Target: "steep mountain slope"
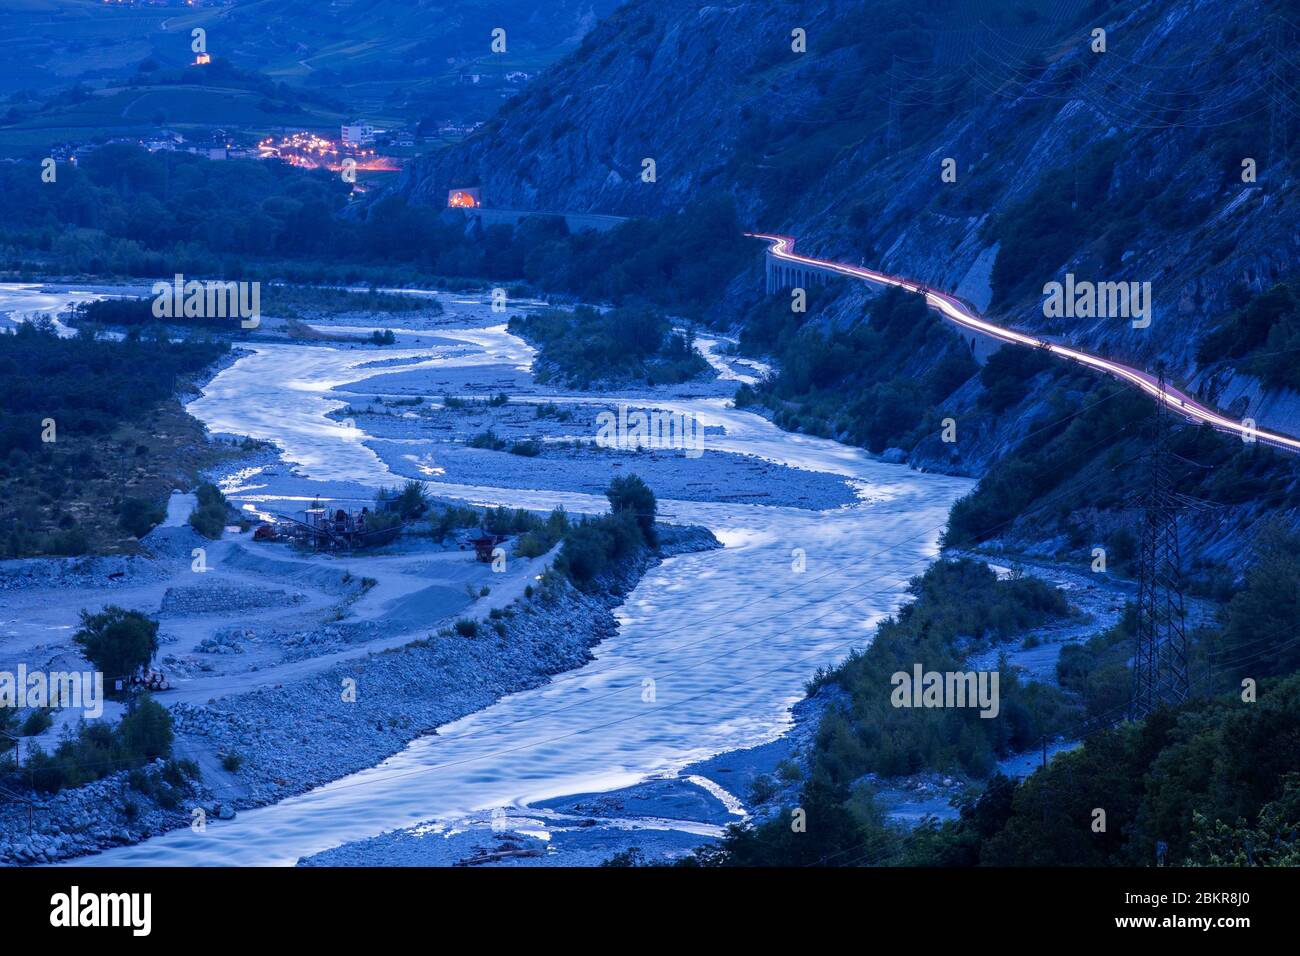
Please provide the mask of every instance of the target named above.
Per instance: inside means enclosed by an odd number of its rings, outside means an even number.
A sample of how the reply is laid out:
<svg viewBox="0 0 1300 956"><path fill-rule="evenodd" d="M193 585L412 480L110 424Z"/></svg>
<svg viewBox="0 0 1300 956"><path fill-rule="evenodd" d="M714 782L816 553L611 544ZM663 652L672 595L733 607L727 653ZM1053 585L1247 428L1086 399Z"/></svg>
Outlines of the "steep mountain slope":
<svg viewBox="0 0 1300 956"><path fill-rule="evenodd" d="M727 194L751 227L794 234L803 252L868 264L956 292L995 320L1069 342L1137 367L1155 369L1235 417L1300 435L1300 380L1287 356L1300 353L1300 314L1295 293L1276 289L1300 270L1296 183L1300 106L1300 4L1293 0L1028 3L1015 0L883 0L869 5L830 0L714 5L633 0L590 33L581 46L468 140L409 169L399 189L413 202L441 206L449 187L478 184L488 206L648 215L690 210L702 195ZM807 315L791 315L788 293L764 294L761 249L756 242L751 268L717 280L727 287L710 315L757 351L776 356L783 376L759 396L781 426L856 442L918 467L988 477L951 529L966 544L999 537L1012 546L1083 555L1099 540L1123 554L1133 517L1125 498L1142 476L1148 406L1088 373L1024 356L1006 358L958 383L953 349L898 340L883 353L858 327L872 324L876 292L860 282L811 298ZM1212 564L1239 565L1264 520L1296 522L1300 473L1293 458L1184 429L1178 487L1214 506L1187 519L1188 553ZM1150 283L1150 324L1119 316L1048 316L1043 287L1071 275L1088 282ZM942 441L938 422L957 421L958 441ZM806 30L807 53L791 49L795 29ZM656 182L640 178L645 158L656 160Z"/></svg>
<svg viewBox="0 0 1300 956"><path fill-rule="evenodd" d="M1295 0L1149 0L1143 3L1063 2L1051 5L973 0L863 4L827 0L699 6L681 0L629 3L587 36L582 45L468 141L413 168L401 188L414 201L440 205L449 186L479 184L489 206L649 215L679 208L710 189L731 193L753 226L793 232L804 250L872 264L959 292L992 314L1147 366L1162 358L1180 382L1196 379L1195 343L1248 298L1295 271L1300 255L1293 185L1296 167L1284 144L1300 140L1300 71L1286 44L1300 18ZM1153 322L1140 330L1121 318L1044 318L1041 287L1069 273L1094 281L1151 282ZM1260 418L1300 427L1300 405L1273 397ZM807 53L791 52L791 30L807 30ZM655 159L657 182L640 179L645 158ZM956 182L941 181L943 159L955 160ZM1245 160L1254 160L1256 183L1241 181ZM1105 52L1094 52L1094 28L1105 29ZM1239 375L1231 391L1261 393Z"/></svg>

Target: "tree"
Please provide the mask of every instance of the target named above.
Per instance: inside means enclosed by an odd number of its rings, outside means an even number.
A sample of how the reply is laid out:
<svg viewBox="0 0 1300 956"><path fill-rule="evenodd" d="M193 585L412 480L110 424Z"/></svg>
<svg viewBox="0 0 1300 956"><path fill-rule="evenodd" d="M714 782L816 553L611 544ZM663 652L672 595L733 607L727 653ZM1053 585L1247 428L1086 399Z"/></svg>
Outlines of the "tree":
<svg viewBox="0 0 1300 956"><path fill-rule="evenodd" d="M1300 866L1300 773L1289 773L1282 780L1282 796L1260 808L1257 827L1250 827L1240 817L1232 827L1220 819L1210 820L1201 810L1193 810L1193 819L1189 865L1226 866Z"/></svg>
<svg viewBox="0 0 1300 956"><path fill-rule="evenodd" d="M147 695L143 695L134 702L122 720L118 730L123 744L129 753L147 761L170 756L173 739L172 721L167 709Z"/></svg>
<svg viewBox="0 0 1300 956"><path fill-rule="evenodd" d="M81 611L81 628L74 636L74 641L81 647L84 654L97 668L111 678L130 675L138 668L148 664L158 649L158 624L140 612L111 605L96 615Z"/></svg>
<svg viewBox="0 0 1300 956"><path fill-rule="evenodd" d="M429 496L423 483L415 480L409 480L404 485L397 498L399 514L408 518L422 516L429 508Z"/></svg>
<svg viewBox="0 0 1300 956"><path fill-rule="evenodd" d="M14 746L14 741L9 738L16 735L17 712L15 708L7 707L0 707L0 754L5 753Z"/></svg>
<svg viewBox="0 0 1300 956"><path fill-rule="evenodd" d="M205 482L200 484L196 492L197 506L190 516L189 522L194 529L206 537L215 540L221 537L226 524L227 502L222 492L213 484Z"/></svg>
<svg viewBox="0 0 1300 956"><path fill-rule="evenodd" d="M631 474L614 478L606 492L606 496L610 503L613 512L628 511L635 517L637 525L646 543L652 547L657 543L654 525L657 506L655 495L638 475Z"/></svg>
<svg viewBox="0 0 1300 956"><path fill-rule="evenodd" d="M1246 571L1244 587L1236 593L1221 614L1223 625L1221 657L1235 678L1286 674L1300 668L1300 651L1295 648L1292 638L1300 624L1300 560L1295 556L1300 540L1271 525L1260 537L1256 562Z"/></svg>

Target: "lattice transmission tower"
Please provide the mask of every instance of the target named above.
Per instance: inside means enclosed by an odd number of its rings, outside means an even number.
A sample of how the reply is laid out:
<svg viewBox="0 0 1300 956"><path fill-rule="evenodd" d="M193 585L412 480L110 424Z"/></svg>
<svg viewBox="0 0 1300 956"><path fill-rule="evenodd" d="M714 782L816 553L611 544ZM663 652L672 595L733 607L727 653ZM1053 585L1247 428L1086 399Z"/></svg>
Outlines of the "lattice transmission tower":
<svg viewBox="0 0 1300 956"><path fill-rule="evenodd" d="M1161 396L1154 413L1151 442L1147 456L1147 484L1142 496L1142 530L1131 714L1134 719L1142 719L1161 703L1179 704L1188 697L1190 685L1178 518L1180 499L1172 487L1171 435L1169 413L1165 401L1165 378L1161 369L1158 384Z"/></svg>

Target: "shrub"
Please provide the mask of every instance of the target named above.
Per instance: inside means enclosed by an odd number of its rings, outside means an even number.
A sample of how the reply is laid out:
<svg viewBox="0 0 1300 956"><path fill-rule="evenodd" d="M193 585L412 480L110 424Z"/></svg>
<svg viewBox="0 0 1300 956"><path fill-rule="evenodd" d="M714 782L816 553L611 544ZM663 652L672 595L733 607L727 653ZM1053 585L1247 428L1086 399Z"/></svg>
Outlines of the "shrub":
<svg viewBox="0 0 1300 956"><path fill-rule="evenodd" d="M1045 349L1002 348L992 354L980 372L980 378L985 390L980 397L980 404L994 412L1000 412L1020 402L1028 393L1030 380L1043 371L1060 365Z"/></svg>
<svg viewBox="0 0 1300 956"><path fill-rule="evenodd" d="M497 451L504 449L507 446L505 441L497 437L493 430L488 429L468 439L467 446L474 448L485 449Z"/></svg>
<svg viewBox="0 0 1300 956"><path fill-rule="evenodd" d="M382 488L376 497L376 506L380 513L386 513L390 502L398 515L402 518L418 518L428 511L431 503L425 483L415 480L407 480L399 492L397 489Z"/></svg>
<svg viewBox="0 0 1300 956"><path fill-rule="evenodd" d="M1255 562L1246 572L1244 585L1220 613L1222 628L1220 656L1228 661L1227 668L1234 679L1288 674L1300 670L1300 650L1294 637L1300 629L1300 556L1300 537L1270 527L1260 538Z"/></svg>
<svg viewBox="0 0 1300 956"><path fill-rule="evenodd" d="M468 618L460 618L455 621L453 626L456 633L460 636L469 638L478 636L479 630L479 624L477 620Z"/></svg>
<svg viewBox="0 0 1300 956"><path fill-rule="evenodd" d="M189 522L194 529L207 538L215 540L221 537L225 529L228 505L222 492L214 485L205 482L198 487L196 494L198 505L190 516Z"/></svg>
<svg viewBox="0 0 1300 956"><path fill-rule="evenodd" d="M538 532L527 532L519 537L514 544L513 551L515 556L526 558L534 558L546 553L554 543Z"/></svg>
<svg viewBox="0 0 1300 956"><path fill-rule="evenodd" d="M80 786L122 770L131 770L130 785L136 791L158 796L161 784L142 768L152 760L169 757L172 743L171 717L167 710L145 695L136 699L116 728L104 722L80 723L74 731L64 736L51 754L33 745L26 760L23 778L36 790L52 794L66 787ZM197 778L197 767L190 762L183 761L174 768L163 769L183 785L186 777Z"/></svg>
<svg viewBox="0 0 1300 956"><path fill-rule="evenodd" d="M48 709L33 709L21 725L21 735L28 737L38 736L52 725L53 719Z"/></svg>
<svg viewBox="0 0 1300 956"><path fill-rule="evenodd" d="M120 723L118 730L124 745L129 752L147 761L170 755L173 738L171 717L165 707L146 695L135 699Z"/></svg>
<svg viewBox="0 0 1300 956"><path fill-rule="evenodd" d="M773 778L766 774L759 774L752 783L750 791L750 802L755 806L767 803L779 792L779 788Z"/></svg>
<svg viewBox="0 0 1300 956"><path fill-rule="evenodd" d="M126 532L137 538L141 538L166 517L164 508L144 498L126 497L118 505L118 525Z"/></svg>

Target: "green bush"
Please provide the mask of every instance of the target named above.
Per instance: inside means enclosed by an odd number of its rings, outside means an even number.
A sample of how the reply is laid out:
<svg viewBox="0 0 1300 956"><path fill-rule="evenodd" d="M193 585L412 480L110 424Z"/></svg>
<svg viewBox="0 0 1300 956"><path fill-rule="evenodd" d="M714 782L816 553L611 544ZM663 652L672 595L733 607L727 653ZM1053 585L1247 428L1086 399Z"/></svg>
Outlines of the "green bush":
<svg viewBox="0 0 1300 956"><path fill-rule="evenodd" d="M1198 345L1196 358L1200 365L1209 365L1224 359L1246 360L1238 363L1259 374L1271 385L1295 388L1300 379L1288 371L1294 368L1294 340L1300 329L1300 313L1297 308L1296 292L1287 283L1279 283L1264 292L1254 295L1222 323L1203 338ZM1252 354L1265 349L1269 354L1255 358Z"/></svg>
<svg viewBox="0 0 1300 956"><path fill-rule="evenodd" d="M21 736L31 737L40 735L52 725L53 719L48 709L34 709L28 715L21 725Z"/></svg>
<svg viewBox="0 0 1300 956"><path fill-rule="evenodd" d="M979 372L984 391L980 398L980 405L994 412L1002 412L1023 400L1029 393L1031 380L1042 372L1060 367L1061 363L1044 350L1013 347L1004 347L993 353Z"/></svg>
<svg viewBox="0 0 1300 956"><path fill-rule="evenodd" d="M120 723L115 728L102 721L79 724L75 731L63 737L54 751L47 753L37 745L32 746L25 760L25 773L16 778L39 792L54 793L66 787L78 787L122 770L132 770L131 783L136 790L157 795L158 784L141 768L152 760L169 757L173 738L170 713L146 695L134 700ZM187 761L163 771L183 783L186 776L192 779L198 776L197 767Z"/></svg>
<svg viewBox="0 0 1300 956"><path fill-rule="evenodd" d="M657 544L655 532L655 518L657 511L657 502L654 494L641 478L634 473L614 478L605 493L615 514L626 511L634 517L645 543L653 547Z"/></svg>
<svg viewBox="0 0 1300 956"><path fill-rule="evenodd" d="M410 519L421 517L429 510L431 503L425 483L415 480L407 480L400 490L385 488L381 488L375 499L377 511L381 514L387 513L390 506L400 518Z"/></svg>
<svg viewBox="0 0 1300 956"><path fill-rule="evenodd" d="M143 498L127 497L120 502L117 509L119 527L136 538L142 538L157 524L165 518L165 509L156 503Z"/></svg>
<svg viewBox="0 0 1300 956"><path fill-rule="evenodd" d="M205 482L200 484L196 492L198 504L190 516L189 523L197 532L210 539L217 540L222 536L226 524L228 505L223 493L213 484Z"/></svg>
<svg viewBox="0 0 1300 956"><path fill-rule="evenodd" d="M107 681L133 674L137 668L148 665L158 650L158 622L151 620L141 612L110 605L99 613L91 614L83 610L80 615L81 627L72 637L89 661L104 673Z"/></svg>
<svg viewBox="0 0 1300 956"><path fill-rule="evenodd" d="M454 530L461 528L473 527L481 524L482 516L476 509L469 507L452 505L440 510L435 517L431 519L431 536L440 541L444 539Z"/></svg>
<svg viewBox="0 0 1300 956"><path fill-rule="evenodd" d="M507 443L503 440L497 437L493 430L488 429L469 439L467 443L468 447L498 451L506 448Z"/></svg>
<svg viewBox="0 0 1300 956"><path fill-rule="evenodd" d="M526 532L516 540L513 551L516 556L524 558L534 558L546 553L553 544L542 535L534 532Z"/></svg>
<svg viewBox="0 0 1300 956"><path fill-rule="evenodd" d="M627 510L620 510L604 516L586 519L571 526L557 562L560 569L577 584L586 586L613 563L644 545L644 539L633 514Z"/></svg>
<svg viewBox="0 0 1300 956"><path fill-rule="evenodd" d="M1234 683L1245 677L1259 678L1294 673L1300 668L1300 608L1300 537L1277 528L1270 528L1262 535L1256 547L1256 558L1246 573L1243 586L1220 613L1222 633L1217 642L1216 656L1226 663L1227 677Z"/></svg>
<svg viewBox="0 0 1300 956"><path fill-rule="evenodd" d="M134 699L118 728L118 732L128 752L139 755L145 762L170 755L173 738L171 717L165 707L146 695Z"/></svg>

